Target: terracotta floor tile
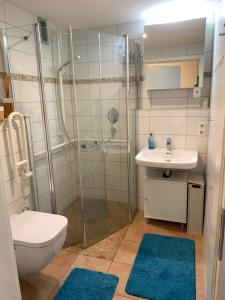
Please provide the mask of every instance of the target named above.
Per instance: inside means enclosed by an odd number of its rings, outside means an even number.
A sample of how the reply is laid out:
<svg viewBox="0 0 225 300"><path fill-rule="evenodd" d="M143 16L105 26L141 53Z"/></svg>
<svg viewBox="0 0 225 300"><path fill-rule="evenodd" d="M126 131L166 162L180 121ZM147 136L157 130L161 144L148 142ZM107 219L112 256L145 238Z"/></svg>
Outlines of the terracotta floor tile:
<svg viewBox="0 0 225 300"><path fill-rule="evenodd" d="M195 244L196 264L196 288L197 294L196 292L197 299L195 300L205 300L205 292L204 275L204 271L205 273L204 266L204 261L203 248L202 241L198 240L195 240Z"/></svg>
<svg viewBox="0 0 225 300"><path fill-rule="evenodd" d="M204 262L203 249L202 236L195 235L187 233L185 228L182 228L179 224L161 221L153 220L149 222L145 220L142 212L138 212L132 224L129 227L125 236L124 240L129 241L138 241L140 242L143 237L144 233L152 233L172 236L179 237L189 238L195 240L196 271L196 278L197 300L205 300L204 273Z"/></svg>
<svg viewBox="0 0 225 300"><path fill-rule="evenodd" d="M190 238L195 241L196 265L196 276L197 300L205 300L204 273L204 262L202 238L201 236L187 234L186 229L175 223L151 220L149 223L143 218L143 212L139 212L134 219L132 224L122 229L103 240L88 248L84 249L79 246L73 246L62 250L50 263L42 272L33 275L27 276L25 280L20 281L23 298L23 300L52 300L59 287L60 283L64 280L72 268L78 267L82 268L86 268L98 271L111 273L119 277L119 282L113 300L120 300L141 299L130 295L125 292L125 288L141 239L145 233L152 233L173 236Z"/></svg>
<svg viewBox="0 0 225 300"><path fill-rule="evenodd" d="M109 270L111 263L111 261L106 260L88 256L82 255L78 255L78 256L74 263L71 267L71 269L78 267L79 268L89 269L101 272L105 272L105 273Z"/></svg>
<svg viewBox="0 0 225 300"><path fill-rule="evenodd" d="M41 273L55 278L60 281L63 281L66 275L67 274L78 255L79 254L74 254L62 252L58 252L60 253L50 262L46 268L41 271Z"/></svg>
<svg viewBox="0 0 225 300"><path fill-rule="evenodd" d="M53 290L52 291L48 297L47 300L53 300L59 290L60 286L57 287Z"/></svg>
<svg viewBox="0 0 225 300"><path fill-rule="evenodd" d="M39 273L34 273L36 274L28 275L22 279L20 279L20 285L22 297L23 300L45 300L47 299L59 288L60 284L59 280L56 279L47 275Z"/></svg>
<svg viewBox="0 0 225 300"><path fill-rule="evenodd" d="M140 242L128 241L124 240L121 244L121 245L114 259L114 261L129 264L133 264L137 253L140 245Z"/></svg>
<svg viewBox="0 0 225 300"><path fill-rule="evenodd" d="M115 275L119 277L119 280L115 294L118 295L134 299L139 299L139 298L128 295L125 291L126 284L130 273L132 268L132 265L121 263L116 262L112 262L111 266L108 272L110 274L111 274Z"/></svg>
<svg viewBox="0 0 225 300"><path fill-rule="evenodd" d="M65 249L63 249L63 251L71 253L77 253L103 259L109 260L113 260L123 240L125 235L128 228L127 226L114 233L108 237L97 243L85 249L80 246L72 246Z"/></svg>
<svg viewBox="0 0 225 300"><path fill-rule="evenodd" d="M131 298L118 295L114 295L113 300L129 300L133 298Z"/></svg>

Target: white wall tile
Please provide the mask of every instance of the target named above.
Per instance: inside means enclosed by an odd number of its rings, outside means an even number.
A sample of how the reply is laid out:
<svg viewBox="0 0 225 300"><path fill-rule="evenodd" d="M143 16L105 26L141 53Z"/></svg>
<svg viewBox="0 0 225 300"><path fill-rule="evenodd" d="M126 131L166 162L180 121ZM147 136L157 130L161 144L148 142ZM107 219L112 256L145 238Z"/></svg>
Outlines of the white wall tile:
<svg viewBox="0 0 225 300"><path fill-rule="evenodd" d="M80 56L79 61L82 62L87 62L88 60L88 49L86 45L78 45L80 46L75 46L74 49L74 56L76 57Z"/></svg>
<svg viewBox="0 0 225 300"><path fill-rule="evenodd" d="M206 126L206 136L207 134L207 129L208 121L208 117L188 117L187 120L187 135L198 135L199 125L200 122L205 122Z"/></svg>
<svg viewBox="0 0 225 300"><path fill-rule="evenodd" d="M136 123L136 133L139 134L149 134L150 130L150 126L149 117L143 117L141 118L137 118Z"/></svg>
<svg viewBox="0 0 225 300"><path fill-rule="evenodd" d="M154 136L156 143L157 147L162 148L166 148L166 142L167 138L171 138L172 140L172 148L175 149L184 149L186 146L186 139L185 135L156 135L158 134L154 135Z"/></svg>
<svg viewBox="0 0 225 300"><path fill-rule="evenodd" d="M178 134L185 135L186 133L186 118L184 117L151 117L150 120L150 131L155 134L175 134L180 135Z"/></svg>
<svg viewBox="0 0 225 300"><path fill-rule="evenodd" d="M96 44L92 44L88 45L88 61L91 62L99 61L99 46L96 42Z"/></svg>
<svg viewBox="0 0 225 300"><path fill-rule="evenodd" d="M40 102L39 86L38 82L34 82L24 81L13 80L12 84L13 86L14 94L17 102Z"/></svg>
<svg viewBox="0 0 225 300"><path fill-rule="evenodd" d="M87 44L87 40L86 31L84 30L74 30L73 33L73 41L74 45L83 45Z"/></svg>
<svg viewBox="0 0 225 300"><path fill-rule="evenodd" d="M100 48L101 48L101 59L104 61L112 61L113 59L113 44L102 44Z"/></svg>
<svg viewBox="0 0 225 300"><path fill-rule="evenodd" d="M186 145L187 149L191 149L196 150L200 153L205 154L207 151L207 136L203 137L197 136L187 136L186 143Z"/></svg>
<svg viewBox="0 0 225 300"><path fill-rule="evenodd" d="M30 75L37 75L37 66L36 57L33 55L17 51L11 50L10 51L10 61L11 71L12 73L16 73Z"/></svg>
<svg viewBox="0 0 225 300"><path fill-rule="evenodd" d="M89 99L90 95L89 90L89 85L87 84L76 84L76 92L77 100L78 100L87 99L85 100Z"/></svg>

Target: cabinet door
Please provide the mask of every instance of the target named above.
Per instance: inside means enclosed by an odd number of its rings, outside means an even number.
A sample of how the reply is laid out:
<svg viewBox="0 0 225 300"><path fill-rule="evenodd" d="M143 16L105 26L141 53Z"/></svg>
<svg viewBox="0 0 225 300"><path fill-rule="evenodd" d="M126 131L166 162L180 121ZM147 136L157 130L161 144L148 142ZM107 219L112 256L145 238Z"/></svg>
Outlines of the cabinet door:
<svg viewBox="0 0 225 300"><path fill-rule="evenodd" d="M164 220L183 223L186 223L187 207L187 184L183 183L177 183L154 181L145 181L144 186L144 216L147 218L159 219Z"/></svg>

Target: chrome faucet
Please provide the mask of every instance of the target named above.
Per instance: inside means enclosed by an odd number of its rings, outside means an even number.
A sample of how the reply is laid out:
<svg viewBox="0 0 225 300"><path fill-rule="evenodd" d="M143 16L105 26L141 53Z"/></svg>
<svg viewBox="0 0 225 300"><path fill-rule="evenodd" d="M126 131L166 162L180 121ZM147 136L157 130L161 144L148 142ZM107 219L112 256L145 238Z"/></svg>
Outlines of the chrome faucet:
<svg viewBox="0 0 225 300"><path fill-rule="evenodd" d="M167 152L171 153L172 151L172 138L167 138L166 143L166 148Z"/></svg>

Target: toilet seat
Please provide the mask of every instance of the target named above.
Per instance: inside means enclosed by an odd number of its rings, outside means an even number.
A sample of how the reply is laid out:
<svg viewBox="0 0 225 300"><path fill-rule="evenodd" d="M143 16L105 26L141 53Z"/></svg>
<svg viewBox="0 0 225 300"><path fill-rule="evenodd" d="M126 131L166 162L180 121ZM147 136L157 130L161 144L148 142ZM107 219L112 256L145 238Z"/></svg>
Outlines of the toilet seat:
<svg viewBox="0 0 225 300"><path fill-rule="evenodd" d="M15 246L20 246L32 248L38 248L45 247L53 243L58 240L60 236L64 234L67 229L68 220L64 216L45 213L27 210L22 213L11 216L11 225L13 241Z"/></svg>

